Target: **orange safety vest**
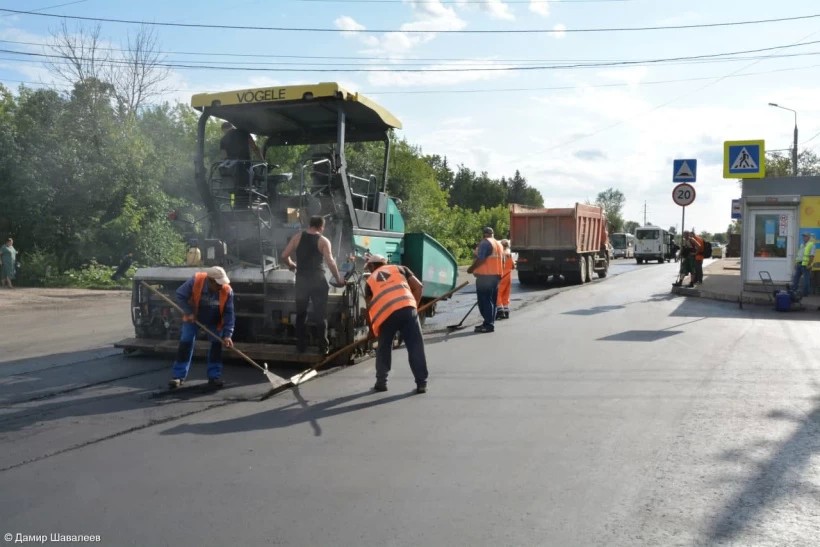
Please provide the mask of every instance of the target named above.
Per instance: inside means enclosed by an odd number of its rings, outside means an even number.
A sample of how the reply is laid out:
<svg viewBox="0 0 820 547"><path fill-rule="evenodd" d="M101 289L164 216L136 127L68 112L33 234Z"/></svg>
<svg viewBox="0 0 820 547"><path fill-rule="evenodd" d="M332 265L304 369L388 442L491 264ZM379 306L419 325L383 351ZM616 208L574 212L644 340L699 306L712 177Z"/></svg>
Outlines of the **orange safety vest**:
<svg viewBox="0 0 820 547"><path fill-rule="evenodd" d="M416 308L417 304L406 278L397 265L384 265L371 274L367 282L372 294L368 307L368 316L373 333L378 336L382 325L393 312L408 307Z"/></svg>
<svg viewBox="0 0 820 547"><path fill-rule="evenodd" d="M203 289L205 285L207 277L207 273L203 272L199 272L195 274L191 300L189 302L193 310L193 315L196 317ZM217 328L222 330L223 324L224 309L231 292L231 288L229 284L225 284L220 286L219 304L220 318Z"/></svg>
<svg viewBox="0 0 820 547"><path fill-rule="evenodd" d="M484 262L476 268L473 273L476 275L495 275L502 276L504 272L504 251L500 242L493 238L488 238L488 240L492 246L492 254L486 258Z"/></svg>
<svg viewBox="0 0 820 547"><path fill-rule="evenodd" d="M704 257L703 255L705 246L704 241L701 237L695 235L694 238L696 242L696 260L703 261Z"/></svg>

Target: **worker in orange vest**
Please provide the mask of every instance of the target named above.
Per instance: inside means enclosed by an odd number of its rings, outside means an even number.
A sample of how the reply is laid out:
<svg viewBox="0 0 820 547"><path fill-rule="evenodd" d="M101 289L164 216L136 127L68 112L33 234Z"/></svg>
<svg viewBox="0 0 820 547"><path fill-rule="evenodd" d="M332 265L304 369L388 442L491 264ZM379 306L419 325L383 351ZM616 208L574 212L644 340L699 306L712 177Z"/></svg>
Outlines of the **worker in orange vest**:
<svg viewBox="0 0 820 547"><path fill-rule="evenodd" d="M400 332L407 350L410 367L415 379L417 393L425 393L427 389L428 372L422 334L417 311L418 304L421 300L423 285L410 269L404 266L388 264L384 256L371 255L365 264L370 274L366 282L365 293L368 319L372 334L378 338L378 345L376 353L376 383L373 390L380 391L387 391L387 378L391 368L393 341L396 334Z"/></svg>
<svg viewBox="0 0 820 547"><path fill-rule="evenodd" d="M476 292L479 310L483 318L483 324L476 327L474 332L481 333L487 333L494 332L494 324L496 316L496 306L499 284L504 271L504 253L501 244L494 237L494 230L490 227L484 227L483 232L483 238L478 247L476 257L472 265L466 271L475 275L476 279Z"/></svg>
<svg viewBox="0 0 820 547"><path fill-rule="evenodd" d="M509 307L510 303L512 272L515 267L515 265L510 248L510 242L507 238L500 241L504 254L504 272L500 281L498 290L497 303L496 319L508 319L510 310Z"/></svg>
<svg viewBox="0 0 820 547"><path fill-rule="evenodd" d="M187 377L191 365L198 328L194 321L199 322L215 333L220 335L221 339L212 338L207 360L208 385L213 388L221 388L224 384L222 378L222 346L233 347L232 337L235 324L233 294L226 271L220 267L212 267L197 273L176 290L176 301L184 312L176 360L172 369L172 379L169 383L169 389L175 389L181 386Z"/></svg>
<svg viewBox="0 0 820 547"><path fill-rule="evenodd" d="M703 238L696 235L694 231L691 233L695 246L695 253L694 284L702 284L703 280L703 267L705 243Z"/></svg>

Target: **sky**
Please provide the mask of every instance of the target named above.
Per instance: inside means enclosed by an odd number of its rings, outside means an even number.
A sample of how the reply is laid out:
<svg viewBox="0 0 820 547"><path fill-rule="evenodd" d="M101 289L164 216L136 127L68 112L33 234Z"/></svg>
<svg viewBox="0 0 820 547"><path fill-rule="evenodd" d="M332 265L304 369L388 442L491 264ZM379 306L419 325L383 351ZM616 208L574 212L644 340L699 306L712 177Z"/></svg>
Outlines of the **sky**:
<svg viewBox="0 0 820 547"><path fill-rule="evenodd" d="M104 47L121 48L139 24L67 19L52 16L115 19L153 23L165 63L207 66L211 68L171 68L164 100L188 103L193 93L282 85L334 81L374 99L403 121L399 135L426 153L446 156L451 166L463 165L496 178L512 176L517 169L541 193L547 207L565 207L577 202L594 201L598 193L612 187L625 194L624 219L680 229L682 209L672 201L674 159L697 159L696 200L685 210L686 228L723 233L731 221L731 200L741 197L737 179L723 179L723 141L765 139L766 149L790 152L796 113L767 105L772 102L796 111L800 150L820 148L820 7L815 0L550 0L252 0L187 2L96 0L0 0L0 9L31 11L37 14L0 13L0 81L9 88L62 86L42 64L43 44L64 20L70 29L99 24ZM216 25L267 29L187 27L171 25Z"/></svg>

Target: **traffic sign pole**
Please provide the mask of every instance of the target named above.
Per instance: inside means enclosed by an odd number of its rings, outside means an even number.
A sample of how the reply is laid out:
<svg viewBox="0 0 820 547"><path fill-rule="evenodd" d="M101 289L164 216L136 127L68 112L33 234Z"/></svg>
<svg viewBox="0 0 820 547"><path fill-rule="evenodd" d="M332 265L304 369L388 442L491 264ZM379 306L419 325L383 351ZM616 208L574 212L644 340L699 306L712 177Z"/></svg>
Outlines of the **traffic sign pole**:
<svg viewBox="0 0 820 547"><path fill-rule="evenodd" d="M681 232L680 236L681 246L680 244L682 250L683 248L683 233L685 230L685 212L686 206L682 206L682 211Z"/></svg>

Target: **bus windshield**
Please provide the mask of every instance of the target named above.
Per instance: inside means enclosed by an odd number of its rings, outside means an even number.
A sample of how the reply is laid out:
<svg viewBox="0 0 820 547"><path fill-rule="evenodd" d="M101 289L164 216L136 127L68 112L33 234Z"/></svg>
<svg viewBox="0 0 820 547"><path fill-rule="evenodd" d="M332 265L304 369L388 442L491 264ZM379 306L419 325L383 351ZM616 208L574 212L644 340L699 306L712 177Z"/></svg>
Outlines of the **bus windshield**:
<svg viewBox="0 0 820 547"><path fill-rule="evenodd" d="M613 248L620 249L625 249L627 245L627 241L626 234L620 234L616 233L611 235L611 241Z"/></svg>
<svg viewBox="0 0 820 547"><path fill-rule="evenodd" d="M659 230L639 230L636 234L636 238L640 240L650 240L659 238Z"/></svg>

